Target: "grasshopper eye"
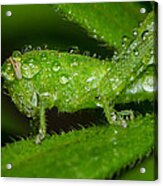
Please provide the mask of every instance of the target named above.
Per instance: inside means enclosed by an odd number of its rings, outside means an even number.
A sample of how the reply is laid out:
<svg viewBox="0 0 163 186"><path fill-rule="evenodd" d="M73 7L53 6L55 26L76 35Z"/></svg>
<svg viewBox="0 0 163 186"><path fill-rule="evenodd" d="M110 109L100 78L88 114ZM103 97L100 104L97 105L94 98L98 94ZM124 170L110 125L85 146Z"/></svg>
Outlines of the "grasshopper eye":
<svg viewBox="0 0 163 186"><path fill-rule="evenodd" d="M13 67L15 74L17 78L18 79L20 79L18 80L22 79L21 67L21 63L14 58L10 57L9 60L11 63Z"/></svg>

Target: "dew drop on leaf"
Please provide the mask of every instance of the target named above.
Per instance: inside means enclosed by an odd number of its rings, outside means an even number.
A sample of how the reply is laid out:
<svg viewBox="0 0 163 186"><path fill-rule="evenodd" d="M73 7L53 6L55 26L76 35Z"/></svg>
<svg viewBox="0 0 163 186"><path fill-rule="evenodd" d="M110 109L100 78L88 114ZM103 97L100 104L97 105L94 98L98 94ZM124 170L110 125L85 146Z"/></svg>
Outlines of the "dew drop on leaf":
<svg viewBox="0 0 163 186"><path fill-rule="evenodd" d="M139 53L137 49L134 49L134 55L137 56L139 55Z"/></svg>
<svg viewBox="0 0 163 186"><path fill-rule="evenodd" d="M122 47L125 48L126 46L127 40L128 42L128 37L127 36L123 36L122 39Z"/></svg>
<svg viewBox="0 0 163 186"><path fill-rule="evenodd" d="M138 34L138 33L137 29L134 29L133 32L133 36L137 36Z"/></svg>
<svg viewBox="0 0 163 186"><path fill-rule="evenodd" d="M13 164L9 163L7 164L6 165L6 169L8 170L12 169L12 165Z"/></svg>
<svg viewBox="0 0 163 186"><path fill-rule="evenodd" d="M146 40L148 35L149 35L149 31L147 30L145 30L142 34L141 36L143 41Z"/></svg>
<svg viewBox="0 0 163 186"><path fill-rule="evenodd" d="M153 55L154 54L154 50L152 49L151 48L150 54Z"/></svg>

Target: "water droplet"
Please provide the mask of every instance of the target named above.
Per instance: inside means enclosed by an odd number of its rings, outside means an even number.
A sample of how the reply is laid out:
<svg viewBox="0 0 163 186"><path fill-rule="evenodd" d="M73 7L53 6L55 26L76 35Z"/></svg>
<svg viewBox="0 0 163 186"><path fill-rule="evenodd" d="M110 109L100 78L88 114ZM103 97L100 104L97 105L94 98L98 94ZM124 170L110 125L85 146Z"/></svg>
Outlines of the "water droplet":
<svg viewBox="0 0 163 186"><path fill-rule="evenodd" d="M127 128L127 124L125 120L122 120L122 126L123 128Z"/></svg>
<svg viewBox="0 0 163 186"><path fill-rule="evenodd" d="M97 34L93 34L95 35L91 36L95 39L97 39L98 35L97 37Z"/></svg>
<svg viewBox="0 0 163 186"><path fill-rule="evenodd" d="M12 67L11 63L7 63L7 67L6 65L7 71L11 71Z"/></svg>
<svg viewBox="0 0 163 186"><path fill-rule="evenodd" d="M107 72L110 72L111 71L111 67L108 67L107 70Z"/></svg>
<svg viewBox="0 0 163 186"><path fill-rule="evenodd" d="M140 173L144 174L146 172L146 168L142 167L141 169L140 167Z"/></svg>
<svg viewBox="0 0 163 186"><path fill-rule="evenodd" d="M126 48L127 47L126 44L127 46L128 37L127 36L123 36L122 39L122 48Z"/></svg>
<svg viewBox="0 0 163 186"><path fill-rule="evenodd" d="M34 61L33 57L32 59L31 57L29 60L30 63L33 63Z"/></svg>
<svg viewBox="0 0 163 186"><path fill-rule="evenodd" d="M137 36L138 34L137 29L134 29L133 32L133 36Z"/></svg>
<svg viewBox="0 0 163 186"><path fill-rule="evenodd" d="M68 52L72 54L79 54L80 52L79 47L77 46L73 46L69 48Z"/></svg>
<svg viewBox="0 0 163 186"><path fill-rule="evenodd" d="M2 71L2 76L9 81L13 81L15 78L15 76L13 72L12 71L8 71L6 72L5 70L3 73Z"/></svg>
<svg viewBox="0 0 163 186"><path fill-rule="evenodd" d="M116 51L115 50L112 58L114 62L118 62L119 58L118 56L118 52Z"/></svg>
<svg viewBox="0 0 163 186"><path fill-rule="evenodd" d="M154 54L154 50L152 49L151 48L150 54L153 55Z"/></svg>
<svg viewBox="0 0 163 186"><path fill-rule="evenodd" d="M138 24L139 28L140 27L144 24L143 23L141 20Z"/></svg>
<svg viewBox="0 0 163 186"><path fill-rule="evenodd" d="M101 107L102 109L102 104L98 102L96 104L97 107Z"/></svg>
<svg viewBox="0 0 163 186"><path fill-rule="evenodd" d="M96 29L93 29L93 32L96 33Z"/></svg>
<svg viewBox="0 0 163 186"><path fill-rule="evenodd" d="M71 67L73 67L78 66L78 62L74 61L76 62L71 63Z"/></svg>
<svg viewBox="0 0 163 186"><path fill-rule="evenodd" d="M143 86L143 89L147 92L153 92L154 90L154 78L151 78L147 76L142 86Z"/></svg>
<svg viewBox="0 0 163 186"><path fill-rule="evenodd" d="M58 72L60 69L61 68L60 65L53 65L52 69L54 72Z"/></svg>
<svg viewBox="0 0 163 186"><path fill-rule="evenodd" d="M12 12L11 11L7 11L6 14L7 18L8 17L12 16Z"/></svg>
<svg viewBox="0 0 163 186"><path fill-rule="evenodd" d="M116 92L116 96L119 96L120 94L120 92Z"/></svg>
<svg viewBox="0 0 163 186"><path fill-rule="evenodd" d="M73 75L74 77L79 75L77 74L79 73L74 73Z"/></svg>
<svg viewBox="0 0 163 186"><path fill-rule="evenodd" d="M134 55L137 56L139 55L139 53L137 49L134 49Z"/></svg>
<svg viewBox="0 0 163 186"><path fill-rule="evenodd" d="M148 35L149 35L149 31L147 30L145 30L142 34L141 36L143 41L146 40Z"/></svg>
<svg viewBox="0 0 163 186"><path fill-rule="evenodd" d="M66 76L62 76L60 79L60 83L63 84L67 84L69 80L68 79Z"/></svg>
<svg viewBox="0 0 163 186"><path fill-rule="evenodd" d="M48 49L48 45L46 44L44 44L43 47L44 50L47 50Z"/></svg>
<svg viewBox="0 0 163 186"><path fill-rule="evenodd" d="M12 54L12 56L16 58L17 57L21 57L21 55L22 55L20 51L14 51Z"/></svg>
<svg viewBox="0 0 163 186"><path fill-rule="evenodd" d="M41 94L42 97L48 97L52 95L48 92L44 92L42 93Z"/></svg>
<svg viewBox="0 0 163 186"><path fill-rule="evenodd" d="M136 91L138 91L136 86L132 88L133 89L128 90L128 92L134 94L138 92Z"/></svg>
<svg viewBox="0 0 163 186"><path fill-rule="evenodd" d="M128 41L128 37L127 36L123 36L122 39L123 42L127 42Z"/></svg>
<svg viewBox="0 0 163 186"><path fill-rule="evenodd" d="M85 21L83 22L88 23L88 20L86 19L83 20Z"/></svg>
<svg viewBox="0 0 163 186"><path fill-rule="evenodd" d="M118 131L116 130L114 130L114 134L118 134Z"/></svg>
<svg viewBox="0 0 163 186"><path fill-rule="evenodd" d="M123 60L127 58L127 55L125 54L123 54L122 57ZM127 46L123 47L126 48L126 47Z"/></svg>
<svg viewBox="0 0 163 186"><path fill-rule="evenodd" d="M84 89L88 92L90 92L90 87L84 87Z"/></svg>
<svg viewBox="0 0 163 186"><path fill-rule="evenodd" d="M68 99L66 99L67 104L70 100Z"/></svg>
<svg viewBox="0 0 163 186"><path fill-rule="evenodd" d="M130 81L133 81L134 80L134 76L131 76L130 79Z"/></svg>
<svg viewBox="0 0 163 186"><path fill-rule="evenodd" d="M44 52L40 52L40 56L43 58L48 56L47 55L46 51Z"/></svg>
<svg viewBox="0 0 163 186"><path fill-rule="evenodd" d="M8 170L12 169L12 165L13 164L9 163L7 164L6 165L6 169Z"/></svg>
<svg viewBox="0 0 163 186"><path fill-rule="evenodd" d="M101 36L101 40L105 39L104 38L104 36Z"/></svg>
<svg viewBox="0 0 163 186"><path fill-rule="evenodd" d="M33 45L24 45L23 50L22 48L21 52L24 53L31 51L33 49L32 46Z"/></svg>
<svg viewBox="0 0 163 186"><path fill-rule="evenodd" d="M117 119L115 112L112 112L111 115L112 120L115 121L116 121L116 117Z"/></svg>
<svg viewBox="0 0 163 186"><path fill-rule="evenodd" d="M22 69L22 73L23 77L30 79L34 77L41 69L39 64L33 63L23 63L21 69Z"/></svg>
<svg viewBox="0 0 163 186"><path fill-rule="evenodd" d="M51 57L52 56L55 56L55 53L54 52L50 52Z"/></svg>
<svg viewBox="0 0 163 186"><path fill-rule="evenodd" d="M91 82L97 78L93 76L89 78L85 81L88 83Z"/></svg>
<svg viewBox="0 0 163 186"><path fill-rule="evenodd" d="M98 55L98 59L101 59L101 55Z"/></svg>
<svg viewBox="0 0 163 186"><path fill-rule="evenodd" d="M36 50L42 50L42 49L39 45L38 47L37 45Z"/></svg>
<svg viewBox="0 0 163 186"><path fill-rule="evenodd" d="M140 13L143 14L147 11L146 10L145 8L140 8Z"/></svg>
<svg viewBox="0 0 163 186"><path fill-rule="evenodd" d="M85 56L90 56L90 52L88 51L84 51L83 54Z"/></svg>
<svg viewBox="0 0 163 186"><path fill-rule="evenodd" d="M58 98L58 96L57 92L53 94L53 99L55 102Z"/></svg>
<svg viewBox="0 0 163 186"><path fill-rule="evenodd" d="M95 58L97 57L97 54L95 52L92 57Z"/></svg>

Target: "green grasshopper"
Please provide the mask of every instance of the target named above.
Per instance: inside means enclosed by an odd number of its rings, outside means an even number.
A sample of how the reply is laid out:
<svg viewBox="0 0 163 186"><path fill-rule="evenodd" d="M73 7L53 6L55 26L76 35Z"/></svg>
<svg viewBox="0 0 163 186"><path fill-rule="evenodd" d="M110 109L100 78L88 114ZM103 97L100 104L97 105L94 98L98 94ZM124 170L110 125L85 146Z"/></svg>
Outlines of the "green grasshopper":
<svg viewBox="0 0 163 186"><path fill-rule="evenodd" d="M135 34L135 38L129 41L117 57L115 62L115 55L111 63L104 60L101 61L97 59L77 54L60 53L56 51L52 50L31 51L23 54L19 52L14 52L10 58L6 60L2 67L2 75L4 79L4 85L13 101L21 112L34 119L39 118L40 122L39 133L36 138L36 143L38 143L46 136L46 128L45 113L47 109L50 109L55 106L61 112L74 112L83 109L101 107L104 109L105 116L110 124L119 122L123 124L124 120L115 118L114 105L116 101L126 89L126 88L133 84L133 83L139 75L143 73L148 66L154 63L154 55L152 52L154 44L154 34L153 13L149 13L149 14L142 25Z"/></svg>

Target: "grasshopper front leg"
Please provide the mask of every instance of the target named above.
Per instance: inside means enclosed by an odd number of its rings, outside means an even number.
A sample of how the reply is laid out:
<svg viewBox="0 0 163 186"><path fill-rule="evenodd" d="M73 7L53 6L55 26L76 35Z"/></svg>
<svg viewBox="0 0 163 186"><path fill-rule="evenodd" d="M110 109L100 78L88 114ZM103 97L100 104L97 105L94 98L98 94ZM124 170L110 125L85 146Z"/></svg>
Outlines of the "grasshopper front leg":
<svg viewBox="0 0 163 186"><path fill-rule="evenodd" d="M46 125L45 112L45 108L43 104L41 102L40 106L39 111L40 124L39 128L39 132L36 137L35 142L37 144L41 143L41 141L45 138L46 134Z"/></svg>

